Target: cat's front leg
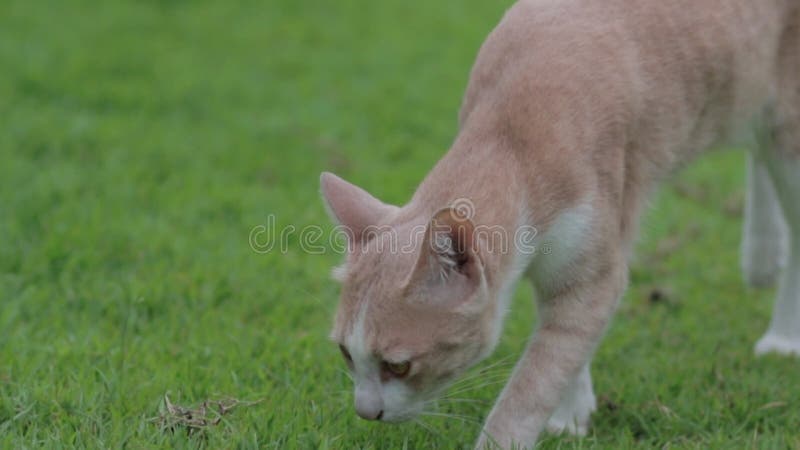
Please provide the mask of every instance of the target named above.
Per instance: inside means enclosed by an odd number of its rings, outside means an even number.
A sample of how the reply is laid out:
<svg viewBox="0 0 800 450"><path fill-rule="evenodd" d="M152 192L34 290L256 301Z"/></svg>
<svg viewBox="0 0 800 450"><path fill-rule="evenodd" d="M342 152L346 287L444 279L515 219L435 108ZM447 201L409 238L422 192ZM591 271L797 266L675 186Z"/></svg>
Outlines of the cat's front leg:
<svg viewBox="0 0 800 450"><path fill-rule="evenodd" d="M626 284L627 268L621 257L613 262L608 261L592 272L592 276L577 280L566 290L546 297L539 302L540 326L491 412L476 446L477 449L494 448L528 448L533 446L542 430L559 403L563 391L589 360L613 313Z"/></svg>
<svg viewBox="0 0 800 450"><path fill-rule="evenodd" d="M572 379L568 386L562 394L560 403L548 420L546 428L549 432L557 434L566 433L581 436L587 435L590 422L590 417L597 407L596 397L593 391L589 362L580 371L578 375Z"/></svg>

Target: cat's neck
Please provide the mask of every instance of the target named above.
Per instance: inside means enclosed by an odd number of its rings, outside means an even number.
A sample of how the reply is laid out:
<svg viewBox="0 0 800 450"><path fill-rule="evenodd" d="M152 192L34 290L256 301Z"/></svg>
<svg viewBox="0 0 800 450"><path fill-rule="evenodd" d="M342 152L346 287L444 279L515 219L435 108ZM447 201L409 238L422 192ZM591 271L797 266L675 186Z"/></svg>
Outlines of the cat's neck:
<svg viewBox="0 0 800 450"><path fill-rule="evenodd" d="M555 119L542 125L528 127L522 141L497 132L501 128L490 120L472 121L463 127L450 150L437 164L421 184L409 204L404 209L404 214L424 220L440 209L449 206L461 207L468 211L475 225L487 231L487 236L496 236L495 231L501 230L507 242L505 247L492 242L490 247L482 250L481 255L489 272L502 277L521 263L516 241L522 228L533 229L538 236L546 236L564 213L579 207L590 198L596 179L596 172L592 165L580 161L586 156L578 153L594 139L585 132L580 142L571 134L559 132L565 129L575 130L580 124ZM552 117L575 117L570 114L558 114L554 111ZM563 135L570 135L569 143L564 141Z"/></svg>

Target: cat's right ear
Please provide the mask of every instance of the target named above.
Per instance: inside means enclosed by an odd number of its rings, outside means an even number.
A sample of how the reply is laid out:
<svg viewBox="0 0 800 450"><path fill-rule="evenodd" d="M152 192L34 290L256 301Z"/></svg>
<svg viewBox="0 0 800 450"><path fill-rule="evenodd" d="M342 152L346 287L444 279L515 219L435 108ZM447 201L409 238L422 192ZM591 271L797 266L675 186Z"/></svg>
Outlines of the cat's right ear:
<svg viewBox="0 0 800 450"><path fill-rule="evenodd" d="M475 225L470 218L463 216L456 208L448 207L437 212L432 218L426 230L418 260L406 283L406 289L418 298L437 301L441 303L452 303L473 304L470 299L479 298L480 289L485 286L485 274L479 252L479 241Z"/></svg>
<svg viewBox="0 0 800 450"><path fill-rule="evenodd" d="M329 172L322 172L320 179L321 190L326 208L333 221L343 228L351 242L359 243L364 236L364 232L370 227L378 225L385 217L398 209L394 206L385 204L362 189Z"/></svg>

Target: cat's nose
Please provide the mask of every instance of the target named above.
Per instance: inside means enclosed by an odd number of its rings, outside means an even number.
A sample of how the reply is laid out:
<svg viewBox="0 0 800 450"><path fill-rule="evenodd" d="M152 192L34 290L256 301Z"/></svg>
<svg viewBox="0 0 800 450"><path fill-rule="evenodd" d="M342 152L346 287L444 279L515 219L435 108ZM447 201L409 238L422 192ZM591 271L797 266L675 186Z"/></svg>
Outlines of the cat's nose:
<svg viewBox="0 0 800 450"><path fill-rule="evenodd" d="M383 415L383 410L378 411L376 415L372 410L370 410L366 411L357 409L357 414L362 418L368 420L374 420L378 421L382 419Z"/></svg>
<svg viewBox="0 0 800 450"><path fill-rule="evenodd" d="M381 420L384 413L382 400L379 394L365 390L357 389L355 395L355 409L357 414L362 418L368 420Z"/></svg>

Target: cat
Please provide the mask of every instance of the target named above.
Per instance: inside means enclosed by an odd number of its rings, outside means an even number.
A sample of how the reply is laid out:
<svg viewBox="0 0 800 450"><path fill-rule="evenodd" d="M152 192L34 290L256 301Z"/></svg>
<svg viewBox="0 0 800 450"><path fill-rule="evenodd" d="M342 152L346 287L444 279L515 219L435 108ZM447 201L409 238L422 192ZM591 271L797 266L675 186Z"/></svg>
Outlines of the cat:
<svg viewBox="0 0 800 450"><path fill-rule="evenodd" d="M330 215L346 232L350 243L344 264L333 272L341 284L341 298L331 335L353 373L356 414L366 419L395 422L411 419L456 378L491 353L499 339L513 286L524 277L535 286L539 322L529 344L487 418L475 448L533 447L544 430L585 434L596 405L589 363L626 287L629 260L641 211L657 183L711 146L730 141L750 129L742 266L747 282L763 286L781 277L771 326L755 347L756 354L772 352L800 356L800 3L795 0L521 0L512 6L479 50L459 113L459 130L450 150L433 168L404 207L391 206L329 172L321 175L321 192ZM523 226L537 230L532 241L490 246L498 230L510 241Z"/></svg>

